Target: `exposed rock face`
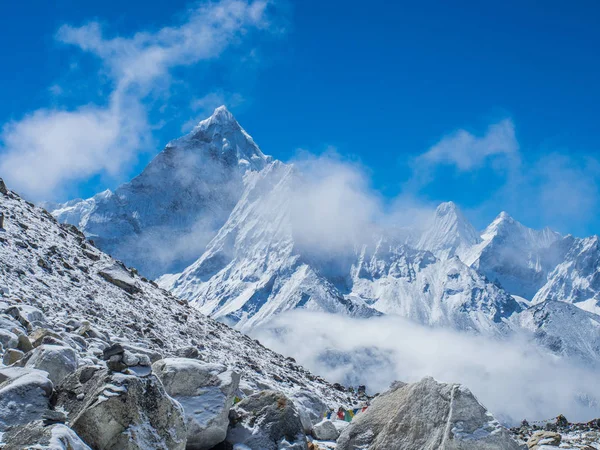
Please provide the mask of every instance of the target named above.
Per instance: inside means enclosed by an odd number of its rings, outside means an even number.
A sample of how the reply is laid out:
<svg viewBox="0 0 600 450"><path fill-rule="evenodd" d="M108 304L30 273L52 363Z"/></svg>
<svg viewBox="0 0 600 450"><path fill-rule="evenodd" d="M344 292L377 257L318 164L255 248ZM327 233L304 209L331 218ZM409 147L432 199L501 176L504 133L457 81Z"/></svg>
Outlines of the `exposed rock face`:
<svg viewBox="0 0 600 450"><path fill-rule="evenodd" d="M0 369L0 431L5 431L11 426L29 423L40 419L50 406L49 401L53 391L53 385L46 372L29 368L12 367Z"/></svg>
<svg viewBox="0 0 600 450"><path fill-rule="evenodd" d="M56 384L60 383L66 376L76 371L78 366L78 359L76 351L70 347L59 345L41 345L32 351L31 355L26 363L26 367L30 367L48 372L50 380Z"/></svg>
<svg viewBox="0 0 600 450"><path fill-rule="evenodd" d="M208 450L225 440L229 423L229 410L233 402L234 394L239 385L240 374L223 365L206 363L191 359L181 358L167 358L154 363L152 367L154 372L162 382L167 393L184 407L187 432L187 449Z"/></svg>
<svg viewBox="0 0 600 450"><path fill-rule="evenodd" d="M67 377L57 389L58 393L57 406L68 412L69 425L91 448L138 450L153 448L185 449L186 431L182 407L168 396L159 380L153 375L144 378L118 373L111 373L99 366L94 370L88 366Z"/></svg>
<svg viewBox="0 0 600 450"><path fill-rule="evenodd" d="M337 450L354 450L362 448L373 450L517 450L521 448L476 399L470 391L463 386L439 383L431 378L425 378L421 382L410 384L397 383L387 392L377 397L366 411L356 416L348 428L342 432L338 440Z"/></svg>
<svg viewBox="0 0 600 450"><path fill-rule="evenodd" d="M55 424L47 426L41 421L19 426L12 429L2 436L3 445L2 450L21 450L25 448L29 449L44 450L92 450L76 434L73 430L62 424Z"/></svg>
<svg viewBox="0 0 600 450"><path fill-rule="evenodd" d="M282 449L305 450L307 446L307 442L300 418L294 404L282 393L274 391L263 391L245 398L230 411L231 426L227 435L227 442L232 445L237 445L241 448L253 450L275 450Z"/></svg>

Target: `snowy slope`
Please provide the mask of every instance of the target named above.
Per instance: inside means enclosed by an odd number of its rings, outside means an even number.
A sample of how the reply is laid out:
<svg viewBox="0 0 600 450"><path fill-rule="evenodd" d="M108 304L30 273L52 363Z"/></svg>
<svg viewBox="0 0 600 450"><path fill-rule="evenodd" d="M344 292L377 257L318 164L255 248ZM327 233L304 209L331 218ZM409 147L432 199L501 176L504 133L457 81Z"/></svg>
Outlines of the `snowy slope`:
<svg viewBox="0 0 600 450"><path fill-rule="evenodd" d="M492 334L502 333L505 319L521 310L519 304L504 291L488 281L476 271L467 266L456 257L445 259L438 259L430 252L417 250L405 245L398 245L385 239L381 239L373 246L364 246L357 262L353 269L353 283L351 296L359 298L383 313L399 315L421 324L433 326L441 326L463 331L473 331Z"/></svg>
<svg viewBox="0 0 600 450"><path fill-rule="evenodd" d="M249 173L246 177L246 190L225 224L200 258L180 274L165 276L158 280L159 284L197 305L202 312L230 323L240 329L246 330L271 318L276 314L296 308L348 314L355 316L368 317L379 313L362 304L345 299L332 281L323 276L319 266L311 263L297 247L294 239L289 200L297 175L294 166L275 161L258 173Z"/></svg>
<svg viewBox="0 0 600 450"><path fill-rule="evenodd" d="M269 321L278 313L297 308L367 317L380 313L400 315L425 325L496 334L502 331L504 320L522 309L514 299L456 258L442 260L435 258L433 254L380 238L372 245L363 244L329 260L300 244L296 238L289 201L293 187L299 176L293 166L275 162L261 172L246 175L247 189L226 223L198 260L180 274L165 276L158 280L160 285L199 306L201 311L243 330L247 330Z"/></svg>
<svg viewBox="0 0 600 450"><path fill-rule="evenodd" d="M218 107L211 117L201 122L187 135L168 144L137 177L112 192L106 191L90 199L70 202L63 205L48 205L59 221L78 225L102 250L138 268L147 276L153 278L171 270L180 270L196 259L227 218L243 192L243 175L249 171L259 171L272 160L264 155L225 107Z"/></svg>
<svg viewBox="0 0 600 450"><path fill-rule="evenodd" d="M563 261L549 274L547 282L537 293L533 299L533 303L539 303L550 300L572 303L580 308L600 315L600 239L597 235L583 239L579 239L568 236L561 243L561 247L568 247Z"/></svg>
<svg viewBox="0 0 600 450"><path fill-rule="evenodd" d="M49 213L26 202L10 191L7 195L0 194L0 211L6 215L4 229L0 229L0 298L7 303L22 303L42 309L54 329L67 328L70 322L89 321L97 331L106 335L114 342L125 342L137 348L156 352L165 356L172 356L176 350L190 345L201 349L200 358L207 362L223 363L236 368L242 373L243 385L255 390L274 388L292 396L299 391L313 393L334 407L348 403L349 394L340 392L293 361L269 350L250 338L201 314L198 310L167 292L92 246L76 228L69 225L59 225Z"/></svg>
<svg viewBox="0 0 600 450"><path fill-rule="evenodd" d="M493 282L497 283L510 293L531 300L539 288L545 283L548 272L553 269L557 262L553 253L549 250L553 244L560 239L560 235L547 228L539 231L528 228L519 223L503 211L486 229L481 236L481 242L462 254L461 257L466 264L478 270L489 278Z"/></svg>
<svg viewBox="0 0 600 450"><path fill-rule="evenodd" d="M524 330L532 334L536 342L556 354L570 358L578 359L587 364L600 365L600 316L587 312L569 303L548 300L527 309L520 314L513 317L513 323L517 325L517 330Z"/></svg>

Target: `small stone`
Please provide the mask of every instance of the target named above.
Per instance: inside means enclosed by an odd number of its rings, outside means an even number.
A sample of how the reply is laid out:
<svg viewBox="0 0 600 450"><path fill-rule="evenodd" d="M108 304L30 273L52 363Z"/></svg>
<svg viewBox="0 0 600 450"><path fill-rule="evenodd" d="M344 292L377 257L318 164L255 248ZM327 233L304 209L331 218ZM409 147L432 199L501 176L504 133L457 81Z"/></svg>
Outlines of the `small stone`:
<svg viewBox="0 0 600 450"><path fill-rule="evenodd" d="M66 415L59 411L52 410L48 410L42 415L42 419L44 422L44 426L46 426L58 423L65 423L67 419Z"/></svg>
<svg viewBox="0 0 600 450"><path fill-rule="evenodd" d="M138 356L128 351L125 351L122 359L123 363L130 367L139 365L140 360Z"/></svg>
<svg viewBox="0 0 600 450"><path fill-rule="evenodd" d="M187 358L192 359L197 359L199 355L199 352L197 348L192 346L188 346L188 347L181 348L175 351L175 355L179 357Z"/></svg>
<svg viewBox="0 0 600 450"><path fill-rule="evenodd" d="M17 349L22 351L23 353L27 353L33 349L33 346L31 342L27 336L23 334L19 334L18 336L18 340Z"/></svg>
<svg viewBox="0 0 600 450"><path fill-rule="evenodd" d="M15 349L8 349L5 353L3 359L3 364L7 366L9 366L15 363L23 358L24 354L22 351Z"/></svg>
<svg viewBox="0 0 600 450"><path fill-rule="evenodd" d="M108 369L114 372L122 372L127 369L128 366L122 361L122 355L118 354L119 355L114 355L110 357L107 363L107 365Z"/></svg>
<svg viewBox="0 0 600 450"><path fill-rule="evenodd" d="M124 351L124 349L121 344L117 343L108 347L103 350L103 359L105 360L109 360L112 356L119 355L123 355ZM120 362L121 358L119 358Z"/></svg>

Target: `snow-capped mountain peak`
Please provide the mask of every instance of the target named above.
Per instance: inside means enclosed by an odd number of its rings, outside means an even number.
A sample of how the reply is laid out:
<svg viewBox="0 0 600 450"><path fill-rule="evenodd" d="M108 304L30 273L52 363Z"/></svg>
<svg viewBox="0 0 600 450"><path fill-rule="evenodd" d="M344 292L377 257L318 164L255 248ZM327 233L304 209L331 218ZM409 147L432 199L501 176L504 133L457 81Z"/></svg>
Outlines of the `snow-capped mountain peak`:
<svg viewBox="0 0 600 450"><path fill-rule="evenodd" d="M262 171L273 159L265 155L224 106L216 109L212 116L201 122L187 135L172 141L147 165L140 175L111 192L100 193L92 198L54 206L50 209L58 220L78 226L104 250L129 264L137 266L145 275L153 278L170 271L183 269L203 252L206 245L224 223L244 191L244 177L248 171Z"/></svg>
<svg viewBox="0 0 600 450"><path fill-rule="evenodd" d="M439 257L446 258L461 254L467 249L481 242L479 234L459 209L454 202L446 202L440 204L437 208L431 224L423 234L418 244L418 248L431 251Z"/></svg>

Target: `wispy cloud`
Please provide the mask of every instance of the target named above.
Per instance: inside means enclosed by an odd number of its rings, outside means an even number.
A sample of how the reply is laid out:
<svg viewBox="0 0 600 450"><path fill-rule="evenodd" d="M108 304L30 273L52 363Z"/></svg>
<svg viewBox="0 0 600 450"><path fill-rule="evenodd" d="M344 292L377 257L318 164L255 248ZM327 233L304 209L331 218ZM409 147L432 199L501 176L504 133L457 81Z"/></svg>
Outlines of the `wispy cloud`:
<svg viewBox="0 0 600 450"><path fill-rule="evenodd" d="M242 42L254 30L267 30L270 25L267 12L268 2L264 0L222 0L218 2L207 2L190 11L182 23L153 32L141 31L130 37L106 37L100 25L94 21L80 27L65 25L57 31L56 40L93 54L101 60L104 72L110 80L112 90L105 105L84 105L68 109L40 109L4 126L0 134L0 172L15 189L35 198L55 197L58 190L70 182L101 174L116 175L146 146L151 135L151 128L144 100L150 93L169 87L171 80L170 70L178 66L187 66L219 57L229 46Z"/></svg>
<svg viewBox="0 0 600 450"><path fill-rule="evenodd" d="M417 158L417 163L454 165L459 171L467 171L479 168L490 158L499 155L513 157L518 156L519 146L515 134L515 128L511 119L505 119L497 123L490 125L483 136L477 136L465 130L460 130L444 138L430 149Z"/></svg>

